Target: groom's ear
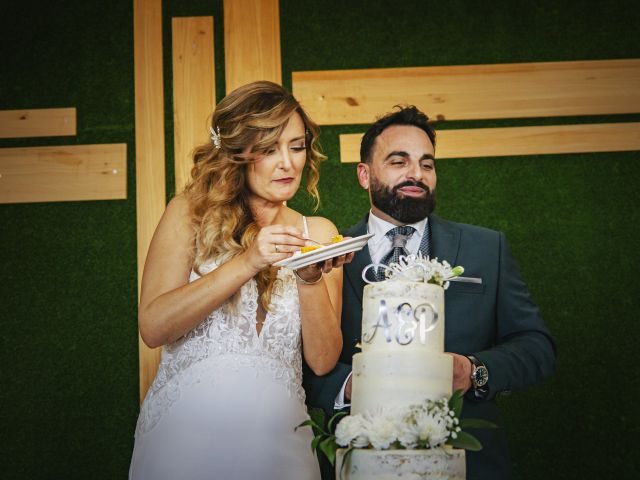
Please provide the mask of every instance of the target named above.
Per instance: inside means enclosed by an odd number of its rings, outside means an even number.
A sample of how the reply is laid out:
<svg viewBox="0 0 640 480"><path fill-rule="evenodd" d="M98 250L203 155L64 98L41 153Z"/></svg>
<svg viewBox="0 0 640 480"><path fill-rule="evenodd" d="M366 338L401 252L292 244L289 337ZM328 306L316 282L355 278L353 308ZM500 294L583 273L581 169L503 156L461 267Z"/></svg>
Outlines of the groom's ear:
<svg viewBox="0 0 640 480"><path fill-rule="evenodd" d="M360 184L364 189L368 190L370 185L369 180L369 165L365 163L359 163L357 166L357 174L358 180Z"/></svg>

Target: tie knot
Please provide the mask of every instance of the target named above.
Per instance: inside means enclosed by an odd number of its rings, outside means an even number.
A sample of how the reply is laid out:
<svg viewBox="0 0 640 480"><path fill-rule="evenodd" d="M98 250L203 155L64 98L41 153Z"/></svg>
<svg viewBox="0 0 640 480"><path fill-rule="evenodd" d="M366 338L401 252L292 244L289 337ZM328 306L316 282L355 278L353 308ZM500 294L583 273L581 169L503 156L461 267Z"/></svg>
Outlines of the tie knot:
<svg viewBox="0 0 640 480"><path fill-rule="evenodd" d="M395 227L387 232L386 235L392 242L394 247L404 247L409 239L415 231L415 228L408 226L399 226Z"/></svg>

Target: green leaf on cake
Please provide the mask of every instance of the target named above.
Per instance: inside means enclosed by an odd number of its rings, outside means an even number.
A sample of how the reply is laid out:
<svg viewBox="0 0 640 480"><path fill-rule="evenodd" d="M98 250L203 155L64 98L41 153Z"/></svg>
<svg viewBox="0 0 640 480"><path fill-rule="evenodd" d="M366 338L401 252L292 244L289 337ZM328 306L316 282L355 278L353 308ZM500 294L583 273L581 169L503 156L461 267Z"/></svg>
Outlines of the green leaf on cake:
<svg viewBox="0 0 640 480"><path fill-rule="evenodd" d="M318 448L318 444L326 437L323 435L318 435L314 437L311 444L311 450L314 454L315 453L317 448Z"/></svg>
<svg viewBox="0 0 640 480"><path fill-rule="evenodd" d="M331 465L335 465L335 461L337 446L335 442L335 437L331 436L321 441L319 445L320 449L325 455L331 464Z"/></svg>
<svg viewBox="0 0 640 480"><path fill-rule="evenodd" d="M459 448L471 451L478 451L482 450L482 446L480 442L473 436L463 431L459 431L455 439L450 438L446 443L456 448Z"/></svg>
<svg viewBox="0 0 640 480"><path fill-rule="evenodd" d="M456 390L452 395L448 403L450 409L454 411L456 417L460 417L463 405L463 392L460 390Z"/></svg>
<svg viewBox="0 0 640 480"><path fill-rule="evenodd" d="M299 428L307 426L310 426L314 428L322 428L318 426L316 422L315 422L311 419L307 419L295 427L294 431L295 431Z"/></svg>
<svg viewBox="0 0 640 480"><path fill-rule="evenodd" d="M325 413L323 409L317 408L313 408L309 410L309 415L311 419L315 422L315 428L319 429L324 433L329 433L325 431Z"/></svg>
<svg viewBox="0 0 640 480"><path fill-rule="evenodd" d="M347 415L347 412L341 411L343 412L339 412L332 416L333 417L329 420L328 427L328 431L331 432L332 432L333 428L333 425L336 421L337 420L343 416Z"/></svg>

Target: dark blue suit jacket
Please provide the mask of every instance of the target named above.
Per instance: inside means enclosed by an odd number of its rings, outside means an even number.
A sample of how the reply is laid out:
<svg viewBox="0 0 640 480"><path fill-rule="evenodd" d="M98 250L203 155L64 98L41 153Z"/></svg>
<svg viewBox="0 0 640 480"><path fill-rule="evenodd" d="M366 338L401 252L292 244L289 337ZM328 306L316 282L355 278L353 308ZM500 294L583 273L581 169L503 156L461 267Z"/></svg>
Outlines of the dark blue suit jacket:
<svg viewBox="0 0 640 480"><path fill-rule="evenodd" d="M445 292L445 351L463 354L473 354L485 364L489 371L489 396L481 401L465 398L462 417L481 418L502 425L495 399L496 395L536 383L553 373L555 363L555 344L531 297L508 247L504 234L480 227L446 221L431 214L432 256L449 262L452 266L461 265L465 268L464 276L482 278L482 284L452 283ZM344 347L338 364L332 372L322 377L316 376L305 367L304 383L308 406L323 408L330 416L334 413L334 400L351 370L351 361L361 334L362 297L364 285L361 276L362 269L372 262L367 246L344 269L342 329ZM467 478L493 480L511 478L511 471L503 428L493 430L468 430L484 445L481 452L467 452ZM344 232L345 236L358 236L367 233L368 214L360 223ZM324 480L333 478L332 470L326 463L322 467Z"/></svg>

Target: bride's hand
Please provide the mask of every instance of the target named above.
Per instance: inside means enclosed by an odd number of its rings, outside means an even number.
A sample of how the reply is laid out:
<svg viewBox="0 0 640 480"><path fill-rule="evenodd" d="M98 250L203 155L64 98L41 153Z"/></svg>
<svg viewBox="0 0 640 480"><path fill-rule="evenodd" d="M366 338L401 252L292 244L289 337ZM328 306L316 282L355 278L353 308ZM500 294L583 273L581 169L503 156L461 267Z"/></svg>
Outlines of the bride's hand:
<svg viewBox="0 0 640 480"><path fill-rule="evenodd" d="M354 259L355 251L347 254L334 257L325 261L314 264L298 269L297 273L299 277L308 282L313 282L318 279L323 274L329 273L332 269L341 267L345 264L349 263ZM345 240L351 238L345 236Z"/></svg>
<svg viewBox="0 0 640 480"><path fill-rule="evenodd" d="M305 245L305 240L301 231L294 227L279 225L271 225L261 229L254 242L248 250L248 260L253 269L259 271L275 263L288 257Z"/></svg>

